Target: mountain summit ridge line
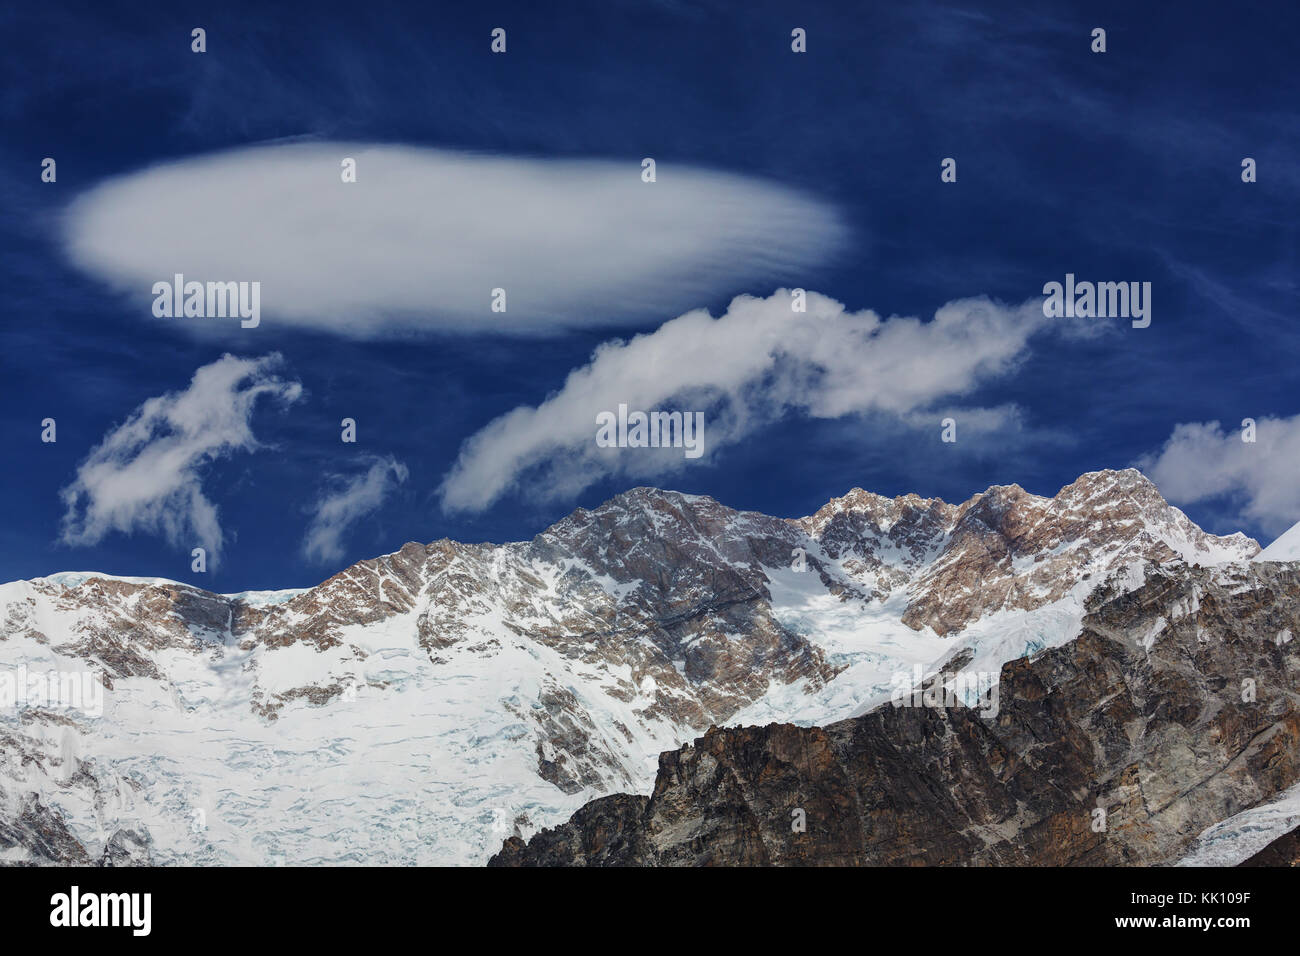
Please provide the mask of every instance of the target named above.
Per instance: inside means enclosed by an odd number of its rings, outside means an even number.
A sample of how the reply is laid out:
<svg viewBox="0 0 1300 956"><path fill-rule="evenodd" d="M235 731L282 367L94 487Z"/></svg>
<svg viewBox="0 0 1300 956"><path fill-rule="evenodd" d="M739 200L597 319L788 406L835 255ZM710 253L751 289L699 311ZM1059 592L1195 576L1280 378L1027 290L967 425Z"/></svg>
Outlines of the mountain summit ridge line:
<svg viewBox="0 0 1300 956"><path fill-rule="evenodd" d="M1073 640L1096 587L1138 588L1150 567L1250 562L1260 547L1245 535L1213 536L1199 529L1135 470L1086 473L1049 500L1012 485L995 486L957 505L907 494L892 499L855 489L800 519L730 509L708 497L639 487L567 516L529 540L497 545L435 541L357 562L312 588L220 595L186 584L71 573L0 585L0 670L91 672L104 684L103 714L35 707L0 714L10 764L0 763L0 853L25 861L144 857L160 862L485 862L506 835L560 823L592 796L652 787L660 754L725 723L827 725L887 701L899 675L955 669L996 676L1004 663Z"/></svg>

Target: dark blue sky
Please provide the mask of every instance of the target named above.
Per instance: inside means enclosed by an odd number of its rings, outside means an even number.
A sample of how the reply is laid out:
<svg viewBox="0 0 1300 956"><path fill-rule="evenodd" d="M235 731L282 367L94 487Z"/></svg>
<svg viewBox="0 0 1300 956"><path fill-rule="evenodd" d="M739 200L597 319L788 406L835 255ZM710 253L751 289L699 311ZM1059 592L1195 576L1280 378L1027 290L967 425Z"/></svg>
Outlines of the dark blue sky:
<svg viewBox="0 0 1300 956"><path fill-rule="evenodd" d="M1300 206L1295 35L1300 18L1292 4L909 4L603 3L586 4L346 5L145 4L40 4L0 19L0 161L5 201L0 212L0 385L4 518L0 526L0 580L78 569L180 578L222 591L311 585L338 567L306 563L298 549L323 474L341 469L338 420L355 416L362 440L346 454L394 456L409 468L409 479L345 535L346 562L438 537L495 541L528 538L578 505L593 506L628 484L604 479L569 500L541 502L510 493L479 515L446 515L435 493L465 440L502 413L546 399L601 341L655 328L674 315L650 311L632 324L536 338L438 333L393 340L351 340L267 321L253 348L234 329L207 337L150 320L68 260L58 232L61 212L82 190L157 162L291 137L409 144L542 159L589 158L691 164L802 190L833 207L850 229L850 243L813 271L769 275L694 304L721 313L733 295L799 283L858 309L928 318L946 301L975 295L1018 305L1070 271L1084 278L1152 282L1153 325L1088 339L1048 337L1014 369L961 399L974 407L1019 406L1020 429L943 446L880 414L825 419L791 416L690 466L663 484L777 515L800 516L856 485L889 495L912 491L959 501L997 482L1049 495L1088 469L1125 466L1159 450L1179 423L1297 416L1297 211ZM63 489L92 448L146 399L185 387L196 370L228 351L247 356L279 351L307 396L290 407L260 406L251 423L263 449L211 462L202 479L229 539L219 571L192 576L187 551L151 533L110 534L91 547L60 543ZM1209 530L1276 534L1232 493L1179 504ZM502 25L510 36L505 57L489 53L489 32ZM939 161L958 158L958 183L939 183ZM808 54L789 52L793 26L808 30ZM58 183L40 183L40 160L57 157ZM190 53L191 27L207 29L208 53ZM39 422L57 419L58 443L41 444ZM1107 53L1090 53L1090 30L1107 29ZM1255 157L1260 181L1243 184L1240 162Z"/></svg>

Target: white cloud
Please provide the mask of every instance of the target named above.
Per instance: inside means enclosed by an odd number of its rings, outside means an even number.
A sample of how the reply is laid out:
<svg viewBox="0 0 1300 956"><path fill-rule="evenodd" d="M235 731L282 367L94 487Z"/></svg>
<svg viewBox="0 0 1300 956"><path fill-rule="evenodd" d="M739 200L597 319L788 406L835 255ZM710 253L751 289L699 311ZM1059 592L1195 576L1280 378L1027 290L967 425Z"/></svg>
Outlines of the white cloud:
<svg viewBox="0 0 1300 956"><path fill-rule="evenodd" d="M333 490L320 496L315 504L313 517L304 539L302 551L306 559L319 563L339 562L345 556L341 540L344 534L356 521L379 508L391 490L398 484L406 481L409 472L406 466L390 456L374 460L365 474L352 477L332 476Z"/></svg>
<svg viewBox="0 0 1300 956"><path fill-rule="evenodd" d="M64 240L73 262L138 298L142 318L151 318L151 285L179 273L197 281L260 281L263 320L313 327L359 337L427 327L537 333L560 327L605 326L653 311L663 315L756 281L797 281L800 271L828 258L846 235L837 215L822 202L761 180L681 166L661 158L655 184L642 183L639 156L616 162L501 158L410 147L340 143L295 143L249 148L176 162L107 181L79 197L68 210ZM340 161L346 156L357 159L357 182L341 183ZM506 289L507 312L490 312L491 289ZM223 319L168 320L200 329Z"/></svg>
<svg viewBox="0 0 1300 956"><path fill-rule="evenodd" d="M249 423L257 400L265 395L289 404L299 399L303 390L297 382L283 380L275 374L283 362L278 353L250 360L228 355L197 370L187 389L146 400L122 424L112 429L77 469L76 479L60 493L65 506L61 540L70 545L95 545L112 531L127 533L138 530L160 535L179 548L205 547L210 566L218 564L223 541L217 507L202 492L202 473L207 463L238 451L249 451L259 447Z"/></svg>
<svg viewBox="0 0 1300 956"><path fill-rule="evenodd" d="M848 312L835 300L809 292L806 313L793 313L790 294L782 289L767 299L741 296L716 320L703 309L685 313L651 333L600 345L587 365L571 372L561 390L536 407L520 407L494 420L467 441L441 489L444 510L483 510L526 476L543 497L566 498L608 475L644 478L662 475L685 466L682 449L600 448L595 445L596 415L625 403L630 410L705 410L704 457L789 413L829 419L862 412L885 412L904 419L937 401L963 395L984 381L1007 372L1024 353L1029 337L1046 325L1038 299L1011 309L983 299L960 300L941 307L930 322L896 316L885 321L871 311Z"/></svg>
<svg viewBox="0 0 1300 956"><path fill-rule="evenodd" d="M1240 428L1222 428L1219 422L1178 424L1159 452L1145 457L1137 463L1171 501L1181 504L1221 498L1240 503L1238 518L1259 524L1267 533L1280 533L1300 518L1300 415L1289 418L1260 418L1256 420L1255 442L1244 442Z"/></svg>

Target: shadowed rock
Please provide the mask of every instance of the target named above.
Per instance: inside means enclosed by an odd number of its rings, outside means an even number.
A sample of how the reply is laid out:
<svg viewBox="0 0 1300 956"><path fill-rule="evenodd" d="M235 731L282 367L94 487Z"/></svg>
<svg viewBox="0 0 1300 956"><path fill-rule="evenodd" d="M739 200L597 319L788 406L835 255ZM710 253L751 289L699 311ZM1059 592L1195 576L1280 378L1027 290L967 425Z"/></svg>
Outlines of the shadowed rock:
<svg viewBox="0 0 1300 956"><path fill-rule="evenodd" d="M1240 564L1208 569L1176 564L1148 566L1145 584L1124 593L1099 591L1075 641L1003 667L996 718L971 708L886 707L822 728L776 725L711 730L693 744L661 755L655 790L638 813L634 798L585 808L560 827L508 845L491 862L496 865L1096 865L1172 863L1210 825L1272 797L1300 780L1300 642L1284 640L1300 628L1300 565Z"/></svg>

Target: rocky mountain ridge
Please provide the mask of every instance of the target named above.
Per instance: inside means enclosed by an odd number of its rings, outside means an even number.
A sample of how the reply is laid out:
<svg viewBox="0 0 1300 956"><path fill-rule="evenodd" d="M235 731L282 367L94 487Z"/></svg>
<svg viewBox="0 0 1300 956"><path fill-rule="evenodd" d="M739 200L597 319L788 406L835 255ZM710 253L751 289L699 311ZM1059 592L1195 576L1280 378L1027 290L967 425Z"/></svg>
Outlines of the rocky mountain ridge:
<svg viewBox="0 0 1300 956"><path fill-rule="evenodd" d="M1076 640L1002 667L998 713L988 718L975 708L883 705L865 715L817 729L785 724L719 729L662 756L651 796L615 795L591 802L565 823L525 841L511 837L492 865L1148 865L1178 862L1205 830L1283 793L1300 782L1300 644L1289 637L1300 632L1300 565L1240 564L1206 570L1177 563L1150 566L1140 588L1098 590ZM1256 864L1288 864L1294 857L1294 831L1249 858Z"/></svg>
<svg viewBox="0 0 1300 956"><path fill-rule="evenodd" d="M856 489L802 520L729 509L709 498L640 487L567 517L527 542L497 545L437 541L357 563L310 590L219 595L174 582L71 573L0 586L0 668L92 673L105 689L103 714L30 706L0 712L7 761L0 762L0 859L29 862L150 855L162 862L473 862L485 860L505 835L559 822L593 795L651 786L659 753L718 725L776 717L802 724L831 723L887 696L899 674L958 661L995 672L1004 661L1071 639L1096 581L1142 564L1176 559L1206 565L1254 557L1259 546L1243 536L1206 535L1132 470L1086 474L1050 500L999 486L956 506L911 495L889 499ZM74 844L42 838L61 826Z"/></svg>

